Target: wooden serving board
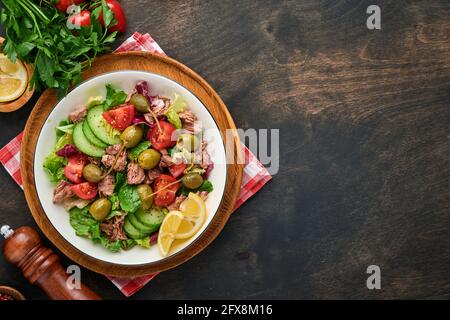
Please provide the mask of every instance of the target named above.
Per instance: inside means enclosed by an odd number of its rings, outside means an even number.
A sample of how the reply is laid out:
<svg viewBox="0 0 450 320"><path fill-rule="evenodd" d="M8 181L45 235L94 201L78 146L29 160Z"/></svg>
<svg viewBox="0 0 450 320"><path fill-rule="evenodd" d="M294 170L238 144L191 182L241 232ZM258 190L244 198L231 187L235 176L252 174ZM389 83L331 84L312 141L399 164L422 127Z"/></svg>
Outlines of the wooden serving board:
<svg viewBox="0 0 450 320"><path fill-rule="evenodd" d="M108 275L133 277L163 271L174 267L188 260L200 252L214 240L224 227L233 209L240 190L243 167L238 164L237 157L240 156L241 149L234 122L225 105L219 96L203 78L184 65L170 58L143 52L127 52L102 56L95 61L90 69L83 73L83 81L105 73L124 70L132 70L147 71L164 76L182 85L194 94L207 108L215 120L224 137L227 129L234 129L233 143L225 143L227 156L233 155L234 159L227 166L227 178L224 194L219 209L205 231L190 245L183 250L158 262L133 266L127 266L112 264L87 256L64 239L51 224L39 201L34 182L34 155L39 133L47 117L59 100L53 90L46 90L37 102L27 122L22 144L20 164L23 183L27 203L35 220L42 231L58 249L75 262L93 271Z"/></svg>

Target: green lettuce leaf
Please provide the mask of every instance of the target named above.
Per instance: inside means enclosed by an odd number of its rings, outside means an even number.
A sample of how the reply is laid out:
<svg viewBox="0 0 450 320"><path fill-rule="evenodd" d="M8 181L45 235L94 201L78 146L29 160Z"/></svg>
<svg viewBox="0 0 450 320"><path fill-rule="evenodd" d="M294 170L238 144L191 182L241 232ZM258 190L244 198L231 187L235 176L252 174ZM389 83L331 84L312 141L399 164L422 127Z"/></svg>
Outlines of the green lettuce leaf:
<svg viewBox="0 0 450 320"><path fill-rule="evenodd" d="M67 164L67 158L57 156L55 152L63 147L67 144L72 143L72 135L67 133L60 136L56 143L55 148L45 159L43 163L43 167L46 171L50 177L50 181L54 184L58 183L60 181L65 179L64 172L64 168Z"/></svg>
<svg viewBox="0 0 450 320"><path fill-rule="evenodd" d="M171 107L166 111L165 115L167 118L168 122L172 124L176 129L181 129L182 127L182 123L180 118L178 114L174 109L175 108Z"/></svg>
<svg viewBox="0 0 450 320"><path fill-rule="evenodd" d="M209 180L205 180L199 188L195 189L189 189L183 186L179 189L179 193L187 196L191 192L195 193L198 192L206 191L206 192L210 193L214 190L213 185Z"/></svg>
<svg viewBox="0 0 450 320"><path fill-rule="evenodd" d="M113 194L112 196L108 197L108 201L109 199L112 205L112 209L111 207L112 212L113 212L120 209L120 205L117 194Z"/></svg>
<svg viewBox="0 0 450 320"><path fill-rule="evenodd" d="M100 230L95 228L99 226L98 220L97 222L90 214L87 207L80 209L76 207L69 210L70 218L70 223L73 228L78 236L89 237L87 238L92 238L94 232L98 230L98 234L100 234Z"/></svg>
<svg viewBox="0 0 450 320"><path fill-rule="evenodd" d="M125 211L129 213L132 213L136 211L141 205L141 200L137 191L137 187L132 185L128 185L124 184L120 189L118 194L118 198L120 203L121 208Z"/></svg>
<svg viewBox="0 0 450 320"><path fill-rule="evenodd" d="M82 209L74 208L70 210L70 223L73 228L78 236L89 238L95 243L99 243L107 249L112 252L117 252L123 249L128 249L137 244L132 240L125 240L109 241L101 232L100 227L100 223L91 216L88 210L88 206Z"/></svg>
<svg viewBox="0 0 450 320"><path fill-rule="evenodd" d="M150 248L151 246L150 240L150 236L148 236L142 239L138 239L134 240L136 243L138 245L145 248Z"/></svg>
<svg viewBox="0 0 450 320"><path fill-rule="evenodd" d="M121 189L124 184L126 184L126 176L125 174L121 172L117 172L115 178L115 184L114 193L118 193L120 189Z"/></svg>
<svg viewBox="0 0 450 320"><path fill-rule="evenodd" d="M174 110L177 113L184 111L187 107L187 105L185 101L180 95L176 94L175 93L175 98L172 103L170 108Z"/></svg>
<svg viewBox="0 0 450 320"><path fill-rule="evenodd" d="M151 143L148 141L141 141L137 146L133 148L128 151L128 158L133 161L136 161L141 153L146 150L151 146Z"/></svg>
<svg viewBox="0 0 450 320"><path fill-rule="evenodd" d="M56 128L56 135L58 139L66 133L72 134L74 125L70 123L71 122L67 119L62 121L61 121L57 127Z"/></svg>
<svg viewBox="0 0 450 320"><path fill-rule="evenodd" d="M124 103L128 95L123 91L119 90L115 88L110 84L107 84L106 87L107 92L105 101L104 102L104 109L105 111L110 109L113 107Z"/></svg>

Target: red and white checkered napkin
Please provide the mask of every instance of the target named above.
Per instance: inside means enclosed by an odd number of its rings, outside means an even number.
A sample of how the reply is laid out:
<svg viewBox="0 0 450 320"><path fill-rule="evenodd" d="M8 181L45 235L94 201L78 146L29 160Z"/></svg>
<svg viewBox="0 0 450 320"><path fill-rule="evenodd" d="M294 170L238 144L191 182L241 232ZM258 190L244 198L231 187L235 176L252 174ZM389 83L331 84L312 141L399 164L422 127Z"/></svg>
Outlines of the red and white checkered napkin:
<svg viewBox="0 0 450 320"><path fill-rule="evenodd" d="M269 173L248 148L242 145L245 160L244 173L240 193L235 207L235 211L240 206L248 199L262 188L271 178ZM5 146L0 151L0 161L17 184L22 187L19 162L20 158L20 147L23 135L23 131ZM119 47L115 52L134 51L147 51L160 54L165 55L163 51L149 34L141 34L136 32ZM149 274L151 275L133 278L122 278L107 276L121 291L125 296L129 297L140 289L153 279L158 274Z"/></svg>

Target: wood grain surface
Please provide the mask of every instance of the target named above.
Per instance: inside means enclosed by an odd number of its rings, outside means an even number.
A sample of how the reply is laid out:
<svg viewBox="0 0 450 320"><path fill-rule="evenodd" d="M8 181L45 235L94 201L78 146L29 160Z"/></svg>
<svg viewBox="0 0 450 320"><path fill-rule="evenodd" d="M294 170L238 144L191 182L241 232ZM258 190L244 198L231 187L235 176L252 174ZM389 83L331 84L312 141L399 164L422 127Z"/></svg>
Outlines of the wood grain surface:
<svg viewBox="0 0 450 320"><path fill-rule="evenodd" d="M169 55L194 69L212 85L223 98L239 128L280 128L280 171L268 185L233 214L224 231L206 250L189 262L160 275L135 295L133 299L244 298L338 298L371 299L394 298L450 298L450 159L450 3L446 0L347 0L171 1L122 0L128 19L127 37L134 31L149 32ZM0 220L16 226L34 223L29 214L22 192L1 168L2 198L0 205ZM34 102L14 113L0 115L0 145L4 145L23 128ZM0 282L18 287L29 298L45 298L42 292L29 286L18 271L0 258ZM83 268L83 281L105 298L124 298L107 279ZM366 28L367 6L377 4L381 7L382 29L371 31ZM366 268L372 264L380 265L382 275L382 290L368 290Z"/></svg>
<svg viewBox="0 0 450 320"><path fill-rule="evenodd" d="M101 56L95 60L90 69L82 74L83 81L111 72L129 70L148 71L165 77L178 83L195 95L209 111L213 117L224 139L228 161L225 187L219 209L215 212L210 212L215 215L203 232L189 245L178 252L158 261L146 264L128 266L109 263L87 255L71 244L57 231L49 219L41 204L36 188L35 172L34 163L36 148L41 130L58 101L55 90L47 90L41 95L29 117L24 132L20 157L20 168L26 200L33 216L40 229L51 242L69 258L80 265L98 273L111 276L134 277L156 273L173 268L191 259L208 246L218 235L225 225L234 208L240 189L242 178L242 165L237 162L240 155L240 143L234 122L223 102L214 90L197 74L179 62L167 57L144 52L127 52Z"/></svg>

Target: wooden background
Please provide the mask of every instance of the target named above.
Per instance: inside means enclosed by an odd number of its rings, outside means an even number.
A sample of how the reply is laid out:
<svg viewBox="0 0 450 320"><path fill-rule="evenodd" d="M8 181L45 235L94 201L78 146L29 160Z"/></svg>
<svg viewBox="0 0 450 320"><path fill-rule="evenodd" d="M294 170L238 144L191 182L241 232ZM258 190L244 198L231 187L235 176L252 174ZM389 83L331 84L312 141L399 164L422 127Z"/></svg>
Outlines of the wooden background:
<svg viewBox="0 0 450 320"><path fill-rule="evenodd" d="M136 299L255 298L450 298L450 4L448 0L408 1L345 0L247 1L166 1L122 0L128 19L128 30L118 43L135 31L151 33L168 55L186 64L208 80L225 101L239 128L280 128L280 171L264 189L238 210L215 242L197 257L182 266L159 276L132 298ZM35 226L21 191L4 170L0 169L1 198L0 205L0 223ZM29 105L16 113L0 115L0 147L22 130L33 104L32 100ZM0 257L0 284L14 285L32 299L46 298L41 291L28 285L19 272ZM83 269L83 281L105 298L124 298L108 280ZM382 12L382 30L369 31L366 27L366 8L372 4L380 5ZM366 268L374 263L382 269L382 289L371 291L366 288Z"/></svg>

